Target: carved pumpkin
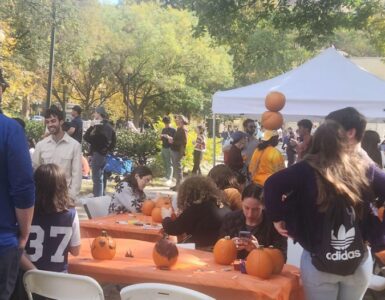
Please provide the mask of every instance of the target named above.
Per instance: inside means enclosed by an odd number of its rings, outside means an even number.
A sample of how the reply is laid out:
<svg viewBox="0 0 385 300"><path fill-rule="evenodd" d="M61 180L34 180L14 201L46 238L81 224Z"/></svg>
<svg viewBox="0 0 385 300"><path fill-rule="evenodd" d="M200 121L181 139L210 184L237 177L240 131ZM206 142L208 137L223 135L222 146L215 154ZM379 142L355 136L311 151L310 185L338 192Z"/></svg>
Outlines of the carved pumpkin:
<svg viewBox="0 0 385 300"><path fill-rule="evenodd" d="M272 260L273 264L273 274L280 274L282 270L285 263L285 259L281 251L278 249L271 246L271 247L265 249L265 250L270 256Z"/></svg>
<svg viewBox="0 0 385 300"><path fill-rule="evenodd" d="M277 112L281 110L285 105L286 99L284 94L280 92L276 91L272 91L266 96L265 101L265 105L268 111Z"/></svg>
<svg viewBox="0 0 385 300"><path fill-rule="evenodd" d="M109 260L113 259L116 253L116 242L109 236L108 235L106 231L102 231L101 236L95 238L93 241L91 245L91 253L94 259L105 260Z"/></svg>
<svg viewBox="0 0 385 300"><path fill-rule="evenodd" d="M272 130L276 130L282 127L283 123L283 117L281 113L277 112L276 112L267 111L263 113L261 118L262 124L262 125L265 129Z"/></svg>
<svg viewBox="0 0 385 300"><path fill-rule="evenodd" d="M272 275L274 267L271 257L268 253L264 248L260 246L256 249L252 250L247 257L246 264L246 268L247 274L249 274L257 277L263 279L267 279Z"/></svg>
<svg viewBox="0 0 385 300"><path fill-rule="evenodd" d="M155 207L155 203L151 200L145 200L142 205L142 206L141 210L144 215L150 216L154 207Z"/></svg>
<svg viewBox="0 0 385 300"><path fill-rule="evenodd" d="M162 223L162 218L161 211L161 207L157 207L153 208L153 209L151 213L152 219L153 222L158 223Z"/></svg>
<svg viewBox="0 0 385 300"><path fill-rule="evenodd" d="M177 261L178 257L178 250L175 244L168 240L163 238L156 243L153 250L153 260L155 264L158 268L163 268L167 269L174 265Z"/></svg>
<svg viewBox="0 0 385 300"><path fill-rule="evenodd" d="M157 198L155 207L165 207L167 208L172 207L172 202L171 197L167 196L164 196Z"/></svg>
<svg viewBox="0 0 385 300"><path fill-rule="evenodd" d="M213 250L214 258L215 262L222 265L230 265L236 259L237 255L237 251L236 247L234 243L230 238L229 236L225 236L227 237L218 240L215 245Z"/></svg>

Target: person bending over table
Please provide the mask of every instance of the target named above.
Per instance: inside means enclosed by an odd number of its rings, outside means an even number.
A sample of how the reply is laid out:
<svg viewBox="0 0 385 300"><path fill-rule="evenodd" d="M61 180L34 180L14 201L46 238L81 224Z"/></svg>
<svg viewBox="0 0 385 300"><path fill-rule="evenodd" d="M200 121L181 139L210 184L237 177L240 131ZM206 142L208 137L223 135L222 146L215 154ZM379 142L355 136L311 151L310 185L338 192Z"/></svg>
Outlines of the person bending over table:
<svg viewBox="0 0 385 300"><path fill-rule="evenodd" d="M127 176L124 180L117 184L115 193L113 194L109 208L109 214L120 213L128 213L140 212L143 203L146 198L146 196L143 190L152 179L152 174L151 170L147 167L143 166L139 166L133 170L131 174Z"/></svg>
<svg viewBox="0 0 385 300"><path fill-rule="evenodd" d="M230 236L236 244L238 251L238 258L246 258L249 252L254 249L258 245L263 245L267 247L271 245L281 250L286 258L287 248L287 239L277 232L273 224L267 217L264 210L263 193L262 187L251 182L244 190L242 194L242 209L240 210L234 211L226 215L223 221L220 233L220 237Z"/></svg>
<svg viewBox="0 0 385 300"><path fill-rule="evenodd" d="M188 242L195 243L197 248L210 247L215 244L219 236L219 232L224 215L231 211L222 204L222 194L213 181L209 178L201 176L194 176L185 180L181 185L178 191L177 202L178 207L181 213L174 221L171 217L172 209L162 208L163 228L165 232L170 235L178 235L187 234L188 236L183 242Z"/></svg>

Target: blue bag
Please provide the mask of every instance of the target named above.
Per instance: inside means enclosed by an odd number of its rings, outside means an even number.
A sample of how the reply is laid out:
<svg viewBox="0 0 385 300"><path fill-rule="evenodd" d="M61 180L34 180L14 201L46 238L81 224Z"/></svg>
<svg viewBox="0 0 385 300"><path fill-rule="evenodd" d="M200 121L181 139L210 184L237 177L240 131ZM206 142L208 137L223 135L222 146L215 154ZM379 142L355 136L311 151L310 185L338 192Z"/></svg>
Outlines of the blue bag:
<svg viewBox="0 0 385 300"><path fill-rule="evenodd" d="M106 158L106 162L105 171L107 172L111 172L116 174L123 175L130 173L131 173L132 167L132 161L128 159L122 159L122 158L111 155L107 155Z"/></svg>

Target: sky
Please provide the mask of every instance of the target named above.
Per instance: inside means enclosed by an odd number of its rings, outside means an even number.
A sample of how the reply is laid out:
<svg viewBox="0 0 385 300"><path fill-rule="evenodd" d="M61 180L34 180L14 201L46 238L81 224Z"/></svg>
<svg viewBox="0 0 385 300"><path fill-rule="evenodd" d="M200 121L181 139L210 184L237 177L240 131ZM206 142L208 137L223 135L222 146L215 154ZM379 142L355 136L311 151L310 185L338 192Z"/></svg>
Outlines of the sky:
<svg viewBox="0 0 385 300"><path fill-rule="evenodd" d="M107 4L116 4L120 1L118 0L98 0L102 3Z"/></svg>

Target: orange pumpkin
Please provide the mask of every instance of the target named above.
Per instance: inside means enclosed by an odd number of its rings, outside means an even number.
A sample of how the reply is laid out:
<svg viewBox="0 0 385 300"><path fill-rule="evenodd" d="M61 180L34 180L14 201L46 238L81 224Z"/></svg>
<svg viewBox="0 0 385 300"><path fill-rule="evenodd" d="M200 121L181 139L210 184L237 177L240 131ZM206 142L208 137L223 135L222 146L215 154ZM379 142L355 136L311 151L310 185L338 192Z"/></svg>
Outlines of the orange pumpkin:
<svg viewBox="0 0 385 300"><path fill-rule="evenodd" d="M116 242L109 236L108 235L106 231L102 231L101 236L95 238L92 243L91 246L91 253L94 259L103 260L109 260L113 259L116 253Z"/></svg>
<svg viewBox="0 0 385 300"><path fill-rule="evenodd" d="M234 243L230 238L229 236L225 236L227 237L218 240L215 245L213 250L214 258L215 262L222 265L230 265L236 259L237 255L237 251L236 247Z"/></svg>
<svg viewBox="0 0 385 300"><path fill-rule="evenodd" d="M268 253L264 248L260 246L256 249L252 250L247 257L246 264L245 263L246 267L247 274L249 274L257 277L263 279L267 279L272 275L274 267L271 257Z"/></svg>
<svg viewBox="0 0 385 300"><path fill-rule="evenodd" d="M151 213L152 219L153 222L158 223L162 223L162 218L161 211L161 207L155 207L152 211Z"/></svg>
<svg viewBox="0 0 385 300"><path fill-rule="evenodd" d="M265 101L265 105L268 111L277 112L281 110L285 105L286 101L285 95L283 93L276 91L272 91L266 96Z"/></svg>
<svg viewBox="0 0 385 300"><path fill-rule="evenodd" d="M150 216L154 207L155 207L155 203L151 200L145 200L142 205L142 206L141 210L144 215Z"/></svg>
<svg viewBox="0 0 385 300"><path fill-rule="evenodd" d="M155 207L164 207L168 208L172 207L172 202L171 197L167 196L164 196L157 198Z"/></svg>
<svg viewBox="0 0 385 300"><path fill-rule="evenodd" d="M167 269L174 265L177 261L178 257L178 250L175 244L168 240L163 238L156 243L153 250L153 260L155 264L158 268L165 268Z"/></svg>
<svg viewBox="0 0 385 300"><path fill-rule="evenodd" d="M263 113L261 118L262 124L262 125L265 129L272 130L276 130L282 127L283 123L283 117L281 113L277 112L276 112L267 111Z"/></svg>
<svg viewBox="0 0 385 300"><path fill-rule="evenodd" d="M271 246L270 247L265 249L265 250L270 256L272 260L273 264L273 274L280 274L283 268L285 263L285 259L281 251L278 249Z"/></svg>

